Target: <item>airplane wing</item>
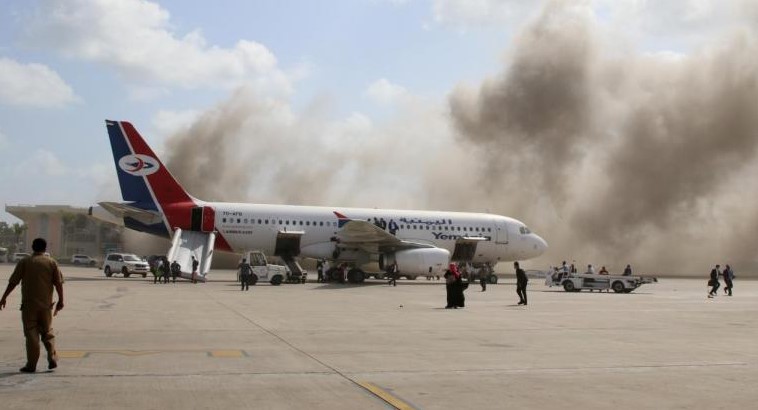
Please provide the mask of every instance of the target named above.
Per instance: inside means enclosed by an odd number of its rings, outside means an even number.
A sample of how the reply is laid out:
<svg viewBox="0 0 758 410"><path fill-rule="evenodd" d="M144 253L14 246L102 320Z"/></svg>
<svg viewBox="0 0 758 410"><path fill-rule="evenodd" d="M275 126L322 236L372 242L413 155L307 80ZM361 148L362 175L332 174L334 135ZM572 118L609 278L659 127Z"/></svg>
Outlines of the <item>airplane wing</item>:
<svg viewBox="0 0 758 410"><path fill-rule="evenodd" d="M129 217L145 224L150 225L162 222L162 217L158 212L146 210L132 206L127 203L107 202L98 202L100 206L111 214L119 218Z"/></svg>
<svg viewBox="0 0 758 410"><path fill-rule="evenodd" d="M335 212L340 220L340 224L341 229L337 235L339 242L345 245L358 246L369 252L375 252L379 251L384 252L404 249L423 248L434 248L434 245L424 243L402 240L367 221L348 219Z"/></svg>

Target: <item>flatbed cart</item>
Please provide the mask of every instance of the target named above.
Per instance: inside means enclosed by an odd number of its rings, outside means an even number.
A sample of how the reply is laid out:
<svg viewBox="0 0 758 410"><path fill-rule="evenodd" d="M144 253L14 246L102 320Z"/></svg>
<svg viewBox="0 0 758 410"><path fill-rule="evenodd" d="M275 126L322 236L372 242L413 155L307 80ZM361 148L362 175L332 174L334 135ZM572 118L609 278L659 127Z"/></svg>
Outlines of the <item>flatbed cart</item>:
<svg viewBox="0 0 758 410"><path fill-rule="evenodd" d="M545 284L550 287L557 286L562 286L566 292L578 292L582 290L590 290L607 291L612 290L616 293L629 293L638 288L644 284L657 283L657 278L652 277L614 275L579 273L556 272L546 275Z"/></svg>

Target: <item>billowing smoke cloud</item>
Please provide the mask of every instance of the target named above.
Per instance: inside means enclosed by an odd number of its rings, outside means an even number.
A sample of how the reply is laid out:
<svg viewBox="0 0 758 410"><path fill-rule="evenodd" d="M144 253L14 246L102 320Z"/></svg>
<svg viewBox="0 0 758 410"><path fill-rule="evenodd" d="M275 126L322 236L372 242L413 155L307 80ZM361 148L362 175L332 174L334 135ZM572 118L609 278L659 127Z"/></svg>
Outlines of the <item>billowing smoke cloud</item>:
<svg viewBox="0 0 758 410"><path fill-rule="evenodd" d="M250 88L241 88L231 98L200 116L190 127L172 136L167 142L168 166L190 193L207 200L343 206L392 207L426 206L426 192L422 189L426 173L446 152L453 139L442 110L420 100L409 100L405 102L396 122L377 126L365 115L354 114L343 120L335 121L328 118L328 102L319 99L302 113L294 113L287 104L261 97Z"/></svg>
<svg viewBox="0 0 758 410"><path fill-rule="evenodd" d="M204 199L274 203L457 210L498 213L522 219L550 242L549 254L530 265L542 267L563 259L608 266L613 272L632 262L638 271L674 274L701 274L713 263L733 262L741 273L756 267L753 245L758 237L758 218L755 207L758 191L751 183L758 171L758 41L753 31L731 31L687 56L645 54L609 46L608 35L586 2L553 1L534 20L528 23L507 48L505 69L479 85L455 87L445 105L411 98L401 103L394 118L378 125L359 113L337 122L331 118L328 100L319 99L302 112L294 112L287 103L262 97L245 87L167 140L168 166L193 195Z"/></svg>
<svg viewBox="0 0 758 410"><path fill-rule="evenodd" d="M758 46L754 33L743 31L726 35L719 41L689 56L646 55L603 49L598 38L600 30L591 14L568 2L552 2L516 41L505 72L473 89L458 88L450 97L452 117L462 142L483 147L493 171L481 175L487 185L523 197L518 202L502 198L551 240L553 258L575 258L619 267L628 260L650 270L678 273L706 271L710 263L729 261L746 266L755 263L754 251L748 246L727 247L723 244L743 235L745 215L719 212L730 189L745 189L751 178L739 172L755 162L758 142ZM554 213L530 205L547 202ZM720 237L724 227L730 227L733 237ZM758 234L751 234L748 241L754 244Z"/></svg>

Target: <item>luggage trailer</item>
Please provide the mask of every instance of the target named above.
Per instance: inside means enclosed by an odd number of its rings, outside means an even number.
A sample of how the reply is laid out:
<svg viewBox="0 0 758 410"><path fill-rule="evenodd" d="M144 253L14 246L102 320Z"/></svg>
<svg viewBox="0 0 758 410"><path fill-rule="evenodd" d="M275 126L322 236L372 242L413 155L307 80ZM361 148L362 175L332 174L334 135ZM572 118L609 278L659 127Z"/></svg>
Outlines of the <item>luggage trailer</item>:
<svg viewBox="0 0 758 410"><path fill-rule="evenodd" d="M550 287L559 286L563 286L564 290L568 292L578 292L585 289L592 291L612 290L616 293L629 293L644 284L656 283L658 280L654 277L607 275L583 273L575 273L556 272L546 275L545 284Z"/></svg>

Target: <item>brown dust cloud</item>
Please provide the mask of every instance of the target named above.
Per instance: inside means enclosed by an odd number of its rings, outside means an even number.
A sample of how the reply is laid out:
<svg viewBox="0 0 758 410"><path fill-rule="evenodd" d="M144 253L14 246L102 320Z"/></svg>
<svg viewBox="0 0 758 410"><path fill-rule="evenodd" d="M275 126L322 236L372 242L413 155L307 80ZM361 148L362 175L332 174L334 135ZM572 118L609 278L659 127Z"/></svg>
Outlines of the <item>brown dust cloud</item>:
<svg viewBox="0 0 758 410"><path fill-rule="evenodd" d="M526 264L537 269L565 261L606 266L614 273L630 262L637 272L664 275L706 275L713 263L732 263L738 275L758 273L758 210L755 184L758 168L758 38L756 31L740 26L723 30L688 54L650 53L610 44L595 17L572 1L550 1L505 44L502 70L477 84L459 84L442 103L407 94L397 98L392 118L377 122L359 112L337 121L330 118L333 102L325 95L297 112L285 101L260 96L244 86L168 139L166 164L192 195L207 200L312 205L451 210L497 213L524 221L551 244L547 255Z"/></svg>

